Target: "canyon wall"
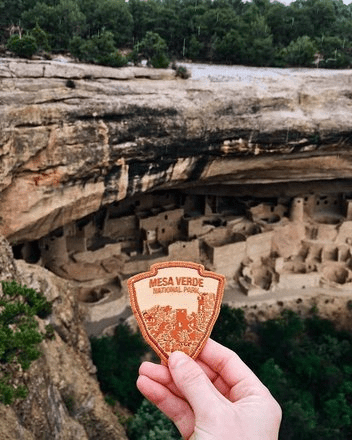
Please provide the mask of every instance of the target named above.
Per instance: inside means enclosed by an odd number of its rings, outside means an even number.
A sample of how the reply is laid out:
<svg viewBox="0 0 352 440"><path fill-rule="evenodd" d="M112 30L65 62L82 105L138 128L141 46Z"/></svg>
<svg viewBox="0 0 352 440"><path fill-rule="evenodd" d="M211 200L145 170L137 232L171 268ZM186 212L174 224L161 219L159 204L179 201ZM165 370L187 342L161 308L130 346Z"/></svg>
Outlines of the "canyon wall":
<svg viewBox="0 0 352 440"><path fill-rule="evenodd" d="M14 280L42 292L48 300L53 302L53 313L45 320L38 320L41 329L49 322L54 328L54 338L43 341L40 345L41 357L32 363L28 371L11 371L16 381L26 385L29 391L28 396L23 400L19 400L10 406L0 405L0 436L2 440L76 440L100 439L123 440L127 439L124 430L105 401L95 377L96 369L90 358L90 346L84 326L74 286L67 281L59 278L44 268L21 261L15 262L10 247L4 238L0 236L0 280Z"/></svg>
<svg viewBox="0 0 352 440"><path fill-rule="evenodd" d="M0 231L13 247L38 240L40 245L58 244L57 253L63 258L60 242L76 246L75 239L85 233L90 237L92 222L79 225L73 223L107 206L102 231L119 239L137 229L137 220L115 202L134 200L153 210L156 206L143 195L156 190L170 197L184 197L183 208L191 210L198 195L204 198L204 217L211 208L212 197L243 196L287 197L287 206L259 204L247 207L251 217L261 222L265 235L252 230L247 245L242 229L231 243L224 240L221 248L208 239L206 250L216 264L232 263L234 251L238 247L257 250L259 245L251 242L270 237L272 225L263 225L263 219L275 215L285 221L275 242L280 260L275 267L285 275L284 258L289 259L308 232L315 239L340 241L333 248L334 266L345 264L351 272L352 214L352 121L350 115L352 104L352 71L338 71L332 76L318 70L300 71L279 80L267 77L257 81L234 79L230 81L180 80L173 71L136 68L119 69L70 63L0 59ZM25 378L31 390L28 398L10 408L0 407L0 430L6 439L45 439L48 432L56 439L91 438L125 439L125 434L104 401L94 377L95 370L90 360L89 343L82 322L82 310L77 301L97 286L92 268L95 263L105 284L92 291L98 294L111 288L115 303L106 302L91 311L90 321L104 323L99 330L116 323L117 305L123 310L128 301L122 287L124 276L136 271L140 263L131 251L131 262L121 257L121 243L99 243L102 247L74 253L75 263L67 268L74 272L72 283L39 266L13 260L9 244L0 239L0 279L16 279L44 292L54 303L54 312L51 318L56 334L55 340L42 342L43 357L35 362ZM303 223L296 228L287 223L296 221L296 214L279 212L301 200L302 205L323 192L337 194L349 194L347 207L340 224L306 228ZM187 241L179 242L178 229L167 243L169 254L179 256L181 252L198 259L199 247L195 239L216 227L207 221L191 217L187 219ZM170 226L170 215L184 216L178 203L171 209L158 197L162 210L163 224ZM243 278L264 279L257 266L250 266L248 262L243 269ZM159 249L153 247L153 237L146 236L144 252L152 257ZM147 225L150 219L139 216L140 225L150 234L154 228ZM47 235L63 226L63 236ZM228 224L235 231L238 219L230 219ZM48 260L52 252L50 248L40 256ZM78 282L87 275L86 284L79 290ZM238 266L252 254L242 253ZM292 231L297 233L297 241L291 245ZM75 402L70 412L64 401ZM223 253L231 249L231 258L225 259ZM315 203L327 203L328 199L316 198ZM299 260L300 267L309 263ZM307 201L299 197L307 194Z"/></svg>
<svg viewBox="0 0 352 440"><path fill-rule="evenodd" d="M350 189L352 171L351 138L352 72L338 70L334 76L321 75L318 70L300 71L281 81L268 78L255 82L239 80L213 82L176 79L172 70L159 71L142 68L111 69L106 67L43 61L21 61L1 59L0 66L0 230L13 244L37 239L62 226L96 211L101 207L131 196L156 189L201 187L220 188L225 192L233 188L262 184L277 186L279 182L285 189L298 182L325 182Z"/></svg>

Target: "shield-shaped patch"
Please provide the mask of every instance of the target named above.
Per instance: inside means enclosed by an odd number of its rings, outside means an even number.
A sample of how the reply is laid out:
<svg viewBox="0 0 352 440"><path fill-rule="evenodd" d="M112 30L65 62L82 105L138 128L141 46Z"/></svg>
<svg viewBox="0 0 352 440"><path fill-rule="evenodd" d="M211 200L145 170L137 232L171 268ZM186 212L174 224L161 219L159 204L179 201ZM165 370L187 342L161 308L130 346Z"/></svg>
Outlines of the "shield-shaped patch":
<svg viewBox="0 0 352 440"><path fill-rule="evenodd" d="M133 276L128 281L131 305L144 338L163 361L167 362L170 353L177 350L182 351L194 358L199 354L211 332L219 313L224 289L224 276L205 270L203 265L190 262L173 261L169 262L157 263L151 266L150 271Z"/></svg>

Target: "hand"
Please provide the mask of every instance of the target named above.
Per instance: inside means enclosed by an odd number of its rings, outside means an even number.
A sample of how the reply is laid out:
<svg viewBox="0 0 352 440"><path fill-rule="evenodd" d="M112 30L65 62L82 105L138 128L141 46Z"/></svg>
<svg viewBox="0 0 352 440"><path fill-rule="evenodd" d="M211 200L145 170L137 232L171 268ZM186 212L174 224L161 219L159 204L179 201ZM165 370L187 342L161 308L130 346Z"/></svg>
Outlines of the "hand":
<svg viewBox="0 0 352 440"><path fill-rule="evenodd" d="M269 391L235 353L214 341L209 339L196 361L181 352L175 352L170 355L168 365L158 365L145 361L140 367L137 386L141 393L154 404L167 416L174 422L184 439L195 440L277 440L281 418L281 408L272 396Z"/></svg>

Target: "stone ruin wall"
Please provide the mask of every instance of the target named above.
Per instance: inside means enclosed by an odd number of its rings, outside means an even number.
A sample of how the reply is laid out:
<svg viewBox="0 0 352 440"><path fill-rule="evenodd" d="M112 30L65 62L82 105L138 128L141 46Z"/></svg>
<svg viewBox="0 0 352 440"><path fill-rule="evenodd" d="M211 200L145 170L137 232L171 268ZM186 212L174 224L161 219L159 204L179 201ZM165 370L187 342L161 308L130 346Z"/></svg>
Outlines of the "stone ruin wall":
<svg viewBox="0 0 352 440"><path fill-rule="evenodd" d="M136 273L148 270L153 263L170 260L179 260L199 262L209 270L213 270L226 276L228 288L237 289L250 296L296 289L307 289L320 286L329 286L344 290L352 289L352 201L349 194L302 194L292 197L278 197L264 198L206 195L193 194L174 190L140 195L112 204L89 216L58 229L36 241L14 244L15 257L46 267L58 275L79 284L79 299L87 306L87 330L92 334L100 333L107 327L116 323L116 316L128 308L128 296L126 288L126 279Z"/></svg>

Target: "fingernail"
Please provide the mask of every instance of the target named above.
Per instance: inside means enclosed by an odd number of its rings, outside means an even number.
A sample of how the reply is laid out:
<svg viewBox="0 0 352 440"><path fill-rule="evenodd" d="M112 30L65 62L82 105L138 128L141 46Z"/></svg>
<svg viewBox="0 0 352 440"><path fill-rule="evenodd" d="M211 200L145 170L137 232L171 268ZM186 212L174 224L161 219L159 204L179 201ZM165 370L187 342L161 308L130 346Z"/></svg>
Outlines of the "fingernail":
<svg viewBox="0 0 352 440"><path fill-rule="evenodd" d="M180 351L176 351L170 354L168 362L170 367L173 368L178 367L180 366L188 361L188 356L184 353Z"/></svg>

